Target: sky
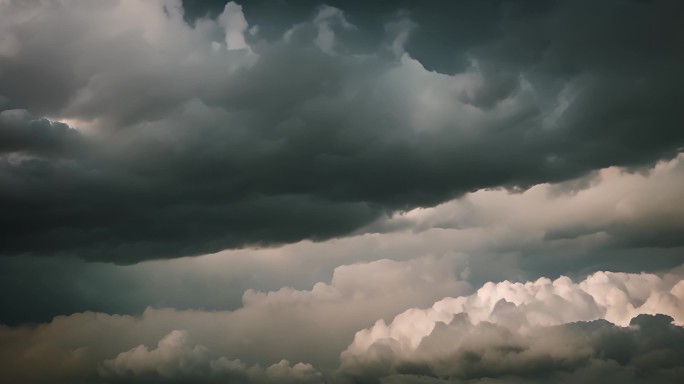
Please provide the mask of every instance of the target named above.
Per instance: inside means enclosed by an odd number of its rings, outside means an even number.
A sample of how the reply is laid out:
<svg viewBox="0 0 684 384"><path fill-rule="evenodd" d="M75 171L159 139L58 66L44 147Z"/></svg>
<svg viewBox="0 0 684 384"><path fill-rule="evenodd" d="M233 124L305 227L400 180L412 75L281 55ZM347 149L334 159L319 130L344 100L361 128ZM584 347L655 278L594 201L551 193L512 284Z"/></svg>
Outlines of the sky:
<svg viewBox="0 0 684 384"><path fill-rule="evenodd" d="M483 0L364 1L274 0L210 1L191 0L0 0L0 383L219 383L364 384L675 383L684 376L684 95L684 3L676 0L529 1Z"/></svg>

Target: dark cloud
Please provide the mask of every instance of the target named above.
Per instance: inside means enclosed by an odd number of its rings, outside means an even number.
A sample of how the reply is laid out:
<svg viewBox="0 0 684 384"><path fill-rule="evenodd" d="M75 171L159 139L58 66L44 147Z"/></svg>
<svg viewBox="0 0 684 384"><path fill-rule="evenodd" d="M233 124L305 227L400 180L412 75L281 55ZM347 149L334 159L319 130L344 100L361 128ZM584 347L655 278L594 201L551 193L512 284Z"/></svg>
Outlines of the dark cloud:
<svg viewBox="0 0 684 384"><path fill-rule="evenodd" d="M351 4L349 14L303 4L296 21L262 37L257 30L246 31L238 8L230 8L232 23L196 18L192 27L184 21L179 3L120 6L117 2L62 7L59 3L38 4L13 2L3 5L0 89L13 108L24 108L34 115L66 120L85 133L78 135L62 124L36 118L22 126L0 126L0 179L12 187L0 191L0 209L4 212L0 228L0 254L66 255L120 263L214 252L222 249L324 239L347 235L390 212L435 204L479 188L502 186L521 189L540 182L566 180L609 165L638 166L674 156L684 143L679 95L684 79L679 68L682 57L681 3L620 1L613 4L587 2L560 2L542 5L510 3L465 3L455 20L470 19L465 25L442 16L429 23L424 16L434 11L411 2L403 14L386 4L369 7L367 15L388 15L363 19L364 6ZM432 53L421 53L420 30L459 35L445 50L457 50L468 65L456 65L452 76L429 71L403 51L428 64L443 44L437 39ZM264 25L271 17L263 4L255 6L255 16ZM672 237L652 236L649 245L672 244ZM471 40L462 33L471 24L482 26ZM79 150L71 150L72 136L79 136ZM243 6L250 23L250 3ZM250 48L239 41L243 33Z"/></svg>
<svg viewBox="0 0 684 384"><path fill-rule="evenodd" d="M117 314L140 314L147 306L186 309L226 310L238 308L245 290L271 291L286 286L306 290L317 282L329 280L337 266L387 258L406 261L430 255L449 262L444 272L477 287L490 281L523 281L545 276L553 278L564 275L579 279L598 270L633 272L662 270L682 263L683 247L673 247L644 247L643 242L655 234L681 233L684 208L679 202L684 191L683 155L676 159L660 163L648 172L632 173L613 168L596 171L592 176L555 185L538 185L522 193L510 194L503 190L481 190L433 208L415 210L376 222L373 226L359 231L383 232L315 243L303 242L274 249L251 249L228 251L202 257L149 262L123 266L61 258L11 257L0 259L0 307L4 308L0 322L7 324L48 321L55 316L90 310Z"/></svg>
<svg viewBox="0 0 684 384"><path fill-rule="evenodd" d="M34 119L24 110L0 110L0 153L15 152L20 156L24 154L35 154L51 156L57 156L64 155L70 151L78 151L79 135L77 131L69 128L66 124L50 121L44 118Z"/></svg>
<svg viewBox="0 0 684 384"><path fill-rule="evenodd" d="M681 90L684 86L684 4L675 0L551 1L462 0L438 1L246 0L242 2L179 0L141 1L0 1L0 382L39 383L500 383L664 383L684 376L684 241L684 138Z"/></svg>

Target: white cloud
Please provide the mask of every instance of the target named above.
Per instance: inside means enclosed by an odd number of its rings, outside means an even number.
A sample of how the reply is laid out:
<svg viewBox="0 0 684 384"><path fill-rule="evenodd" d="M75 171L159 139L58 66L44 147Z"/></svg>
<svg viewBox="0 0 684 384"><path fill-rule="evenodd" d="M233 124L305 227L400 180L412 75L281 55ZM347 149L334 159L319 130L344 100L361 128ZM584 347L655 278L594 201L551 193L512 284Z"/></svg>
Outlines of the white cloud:
<svg viewBox="0 0 684 384"><path fill-rule="evenodd" d="M640 314L664 314L672 317L677 325L684 325L684 276L680 271L675 274L667 274L661 277L653 274L633 274L606 272L596 272L577 284L563 276L553 281L547 278L541 278L533 282L517 283L506 281L498 283L489 282L472 295L442 299L427 309L410 309L399 315L389 324L379 319L373 327L357 332L353 343L341 354L342 363L353 365L379 358L372 351L380 346L388 347L398 359L411 358L416 352L425 338L430 336L440 323L448 326L459 314L464 314L466 321L475 326L483 322L495 324L517 334L525 335L537 328L555 326L580 321L589 321L603 319L620 326L627 326L632 318ZM457 343L452 348L459 348Z"/></svg>

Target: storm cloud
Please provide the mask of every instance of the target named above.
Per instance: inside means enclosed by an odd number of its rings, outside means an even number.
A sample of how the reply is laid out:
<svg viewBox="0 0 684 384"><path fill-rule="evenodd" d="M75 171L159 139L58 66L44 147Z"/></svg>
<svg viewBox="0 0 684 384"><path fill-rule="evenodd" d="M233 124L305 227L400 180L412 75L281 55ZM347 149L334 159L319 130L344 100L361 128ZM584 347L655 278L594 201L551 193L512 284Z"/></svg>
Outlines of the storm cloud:
<svg viewBox="0 0 684 384"><path fill-rule="evenodd" d="M84 0L38 1L0 0L0 383L52 384L183 383L397 384L412 383L673 383L684 376L684 47L684 3L675 0L545 1L473 0L446 1L266 0Z"/></svg>
<svg viewBox="0 0 684 384"><path fill-rule="evenodd" d="M681 233L684 229L684 208L680 202L684 191L684 160L681 154L677 159L659 163L651 169L631 173L614 167L600 170L588 176L556 184L539 184L519 194L500 189L484 190L468 193L458 199L429 208L419 208L378 220L349 237L320 242L304 241L276 248L226 250L212 255L152 261L123 266L100 262L86 262L75 258L13 257L0 259L0 306L6 309L2 321L8 324L51 320L53 316L90 310L108 313L140 314L149 306L182 309L201 308L215 310L237 309L241 304L243 292L249 288L259 291L277 290L285 286L306 291L318 282L331 280L339 266L387 259L398 262L432 259L439 267L421 270L439 281L449 275L476 288L490 281L523 281L563 275L580 280L596 270L631 272L666 270L684 263ZM393 269L384 261L369 278L381 279Z"/></svg>
<svg viewBox="0 0 684 384"><path fill-rule="evenodd" d="M684 34L678 15L683 14L680 2L554 2L538 6L509 3L489 3L490 13L465 2L462 6L493 27L469 40L461 35L454 43L463 66L430 63L429 45L411 46L411 36L424 39L434 32L414 4L377 6L375 24L360 16L360 5L313 6L297 14L289 26L260 35L270 15L255 4L255 17L262 25L250 22L249 4L228 3L219 15L187 19L180 2L9 2L0 5L0 92L5 98L0 126L0 164L2 224L0 254L66 256L125 264L142 260L204 254L231 248L272 245L345 236L395 212L435 205L481 188L525 189L537 183L566 181L608 166L647 167L659 160L674 158L684 143L680 97Z"/></svg>

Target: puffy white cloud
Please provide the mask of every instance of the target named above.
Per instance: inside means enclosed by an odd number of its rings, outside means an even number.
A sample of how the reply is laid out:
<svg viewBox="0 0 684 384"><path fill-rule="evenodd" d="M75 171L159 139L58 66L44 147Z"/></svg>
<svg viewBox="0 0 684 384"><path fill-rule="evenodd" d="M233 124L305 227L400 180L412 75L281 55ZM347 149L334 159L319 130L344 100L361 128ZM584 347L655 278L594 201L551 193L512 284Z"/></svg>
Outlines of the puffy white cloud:
<svg viewBox="0 0 684 384"><path fill-rule="evenodd" d="M604 320L549 326L536 326L524 334L498 324L484 322L474 325L468 319L466 314L459 314L448 324L441 323L417 348L412 356L397 356L394 343L390 342L375 345L368 351L373 360L343 364L339 378L340 382L370 383L549 383L597 382L618 383L642 383L675 382L684 371L684 329L670 324L671 318L661 315L641 315L633 319L629 327L620 327Z"/></svg>
<svg viewBox="0 0 684 384"><path fill-rule="evenodd" d="M358 375L383 376L415 368L417 373L422 369L442 377L454 376L460 378L530 375L536 370L556 372L585 366L587 360L604 358L592 340L598 337L590 332L593 326L564 326L571 323L604 320L621 327L627 327L641 314L662 314L670 316L676 326L671 326L677 337L684 336L684 281L681 271L663 275L597 272L577 284L564 276L552 281L546 278L524 283L503 282L486 284L473 295L442 299L427 309L410 309L397 316L388 324L379 319L373 327L357 332L353 343L341 354L341 373L353 376ZM602 348L618 348L619 343L604 339ZM674 351L677 361L684 361L684 350ZM646 344L651 335L639 336ZM660 366L654 360L649 369ZM639 333L639 328L628 331Z"/></svg>

